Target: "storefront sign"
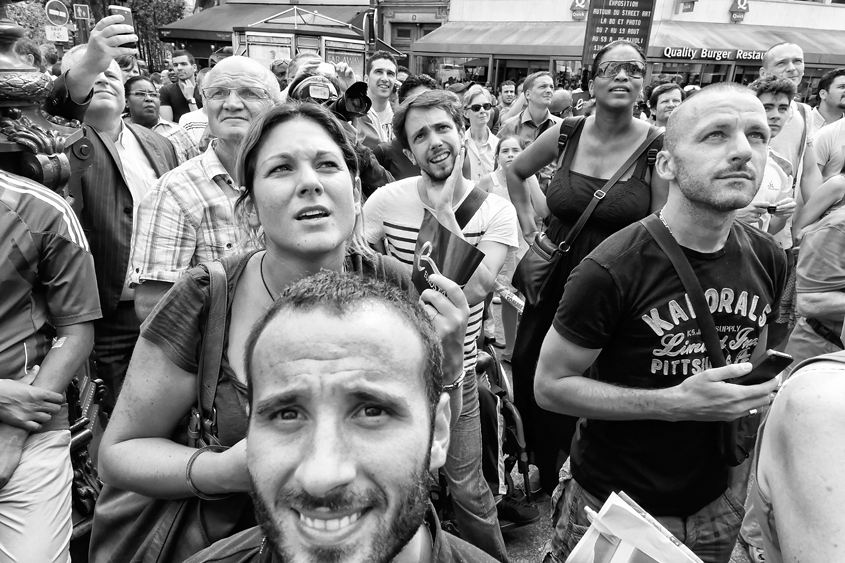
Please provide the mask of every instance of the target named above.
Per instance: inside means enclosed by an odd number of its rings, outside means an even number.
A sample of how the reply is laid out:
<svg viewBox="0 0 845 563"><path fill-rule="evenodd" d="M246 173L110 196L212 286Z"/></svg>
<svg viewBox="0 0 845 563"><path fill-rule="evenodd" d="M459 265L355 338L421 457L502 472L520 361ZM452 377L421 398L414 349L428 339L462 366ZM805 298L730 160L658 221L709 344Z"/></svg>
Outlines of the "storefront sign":
<svg viewBox="0 0 845 563"><path fill-rule="evenodd" d="M582 21L587 18L588 4L588 0L573 0L572 4L570 8L572 15L573 21Z"/></svg>
<svg viewBox="0 0 845 563"><path fill-rule="evenodd" d="M722 61L762 61L765 51L746 50L738 49L720 49L700 48L678 47L667 47L663 49L663 57L669 59L707 60Z"/></svg>
<svg viewBox="0 0 845 563"><path fill-rule="evenodd" d="M582 58L584 65L592 64L596 54L603 46L613 41L623 39L630 41L646 51L648 44L655 0L592 0L589 5L584 48Z"/></svg>
<svg viewBox="0 0 845 563"><path fill-rule="evenodd" d="M734 0L732 5L730 9L731 19L732 22L737 23L744 20L745 15L749 10L749 0Z"/></svg>

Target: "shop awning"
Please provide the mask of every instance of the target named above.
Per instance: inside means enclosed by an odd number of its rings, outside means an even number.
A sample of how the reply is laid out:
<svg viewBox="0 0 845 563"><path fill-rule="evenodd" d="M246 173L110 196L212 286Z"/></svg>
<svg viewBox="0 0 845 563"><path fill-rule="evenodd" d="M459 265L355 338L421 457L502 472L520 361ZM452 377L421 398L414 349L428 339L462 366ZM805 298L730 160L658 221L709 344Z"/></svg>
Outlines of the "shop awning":
<svg viewBox="0 0 845 563"><path fill-rule="evenodd" d="M266 4L231 2L207 9L162 27L159 30L160 37L166 41L183 40L202 40L216 42L224 41L230 42L233 28L246 27L292 8L288 4ZM344 22L350 22L361 12L367 10L365 6L349 6L306 4L296 4L298 8L319 13L330 18ZM306 26L300 26L302 32L317 31L323 26ZM273 26L266 25L259 27L265 30ZM314 31L308 28L315 27Z"/></svg>
<svg viewBox="0 0 845 563"><path fill-rule="evenodd" d="M815 63L845 65L845 33L839 30L831 30L790 27L777 27L724 23L710 23L667 21L654 21L649 50L649 58L676 58L663 56L665 48L718 49L742 49L748 51L763 51L780 42L790 42L801 46L805 55L805 63L811 64Z"/></svg>
<svg viewBox="0 0 845 563"><path fill-rule="evenodd" d="M582 22L449 22L411 44L411 51L416 54L436 54L456 57L467 56L491 55L512 57L525 56L555 56L563 58L580 58L583 47L586 24Z"/></svg>

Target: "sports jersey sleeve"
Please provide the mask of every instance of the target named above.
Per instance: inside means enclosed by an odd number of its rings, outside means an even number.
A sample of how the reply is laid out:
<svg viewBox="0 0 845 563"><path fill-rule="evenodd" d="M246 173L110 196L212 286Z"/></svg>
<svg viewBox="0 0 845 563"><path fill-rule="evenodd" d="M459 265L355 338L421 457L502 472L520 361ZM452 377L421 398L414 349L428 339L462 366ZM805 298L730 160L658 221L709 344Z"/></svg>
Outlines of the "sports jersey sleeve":
<svg viewBox="0 0 845 563"><path fill-rule="evenodd" d="M845 251L845 230L835 225L831 225L807 234L802 241L796 272L797 293L814 293L845 290L845 265L843 265L842 256Z"/></svg>
<svg viewBox="0 0 845 563"><path fill-rule="evenodd" d="M485 203L489 202L490 206L491 216L490 220L479 242L495 242L503 244L513 249L519 248L519 237L518 220L514 206L503 198L491 193Z"/></svg>
<svg viewBox="0 0 845 563"><path fill-rule="evenodd" d="M376 244L383 239L385 235L383 222L384 218L384 202L387 191L383 188L374 192L367 200L363 207L364 227L364 234L366 242L371 245Z"/></svg>
<svg viewBox="0 0 845 563"><path fill-rule="evenodd" d="M189 268L197 247L197 227L185 212L168 186L171 175L167 174L159 180L139 204L133 227L133 246L131 256L132 273L129 280L133 285L141 283L146 280L175 283L183 272Z"/></svg>
<svg viewBox="0 0 845 563"><path fill-rule="evenodd" d="M205 268L197 267L184 274L159 303L141 327L141 336L159 347L169 359L181 369L193 373L198 372L198 359L202 343L201 327L205 324L205 309L208 298L209 277Z"/></svg>
<svg viewBox="0 0 845 563"><path fill-rule="evenodd" d="M38 274L39 280L46 291L47 304L52 324L56 326L67 326L95 320L102 317L97 287L94 261L76 217L68 206L61 222L57 222L55 230L39 233L41 252ZM76 223L71 227L67 223Z"/></svg>
<svg viewBox="0 0 845 563"><path fill-rule="evenodd" d="M566 283L563 297L558 307L553 324L554 329L567 340L578 346L589 349L600 349L606 346L613 336L623 311L623 302L618 286L609 271L588 257L581 262L572 272Z"/></svg>

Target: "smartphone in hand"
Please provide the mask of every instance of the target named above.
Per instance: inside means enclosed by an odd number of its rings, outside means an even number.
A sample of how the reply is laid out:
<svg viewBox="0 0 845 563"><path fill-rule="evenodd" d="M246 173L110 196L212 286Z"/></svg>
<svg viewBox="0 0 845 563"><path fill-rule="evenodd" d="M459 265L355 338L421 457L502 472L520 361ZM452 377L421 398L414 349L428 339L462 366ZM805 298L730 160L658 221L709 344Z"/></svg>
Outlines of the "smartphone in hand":
<svg viewBox="0 0 845 563"><path fill-rule="evenodd" d="M108 15L119 15L123 16L124 20L121 24L130 25L134 30L134 25L131 8L115 5L108 5ZM137 43L134 42L128 43L121 44L121 47L133 48L133 49L137 48Z"/></svg>
<svg viewBox="0 0 845 563"><path fill-rule="evenodd" d="M752 371L743 376L729 380L730 383L741 385L756 385L770 380L776 376L793 362L793 356L773 350L768 350L752 363Z"/></svg>

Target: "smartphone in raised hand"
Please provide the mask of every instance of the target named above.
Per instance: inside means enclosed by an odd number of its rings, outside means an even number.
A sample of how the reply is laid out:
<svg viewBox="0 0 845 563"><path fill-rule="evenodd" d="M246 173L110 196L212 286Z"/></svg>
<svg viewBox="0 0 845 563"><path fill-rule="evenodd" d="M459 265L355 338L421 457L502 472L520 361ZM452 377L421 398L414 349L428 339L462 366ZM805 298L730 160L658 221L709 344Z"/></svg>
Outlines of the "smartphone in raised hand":
<svg viewBox="0 0 845 563"><path fill-rule="evenodd" d="M127 7L115 5L108 5L108 15L121 15L124 19L122 24L129 25L134 28L133 18L131 9ZM121 47L133 48L137 48L137 42L133 42L131 43L127 43L121 44Z"/></svg>

